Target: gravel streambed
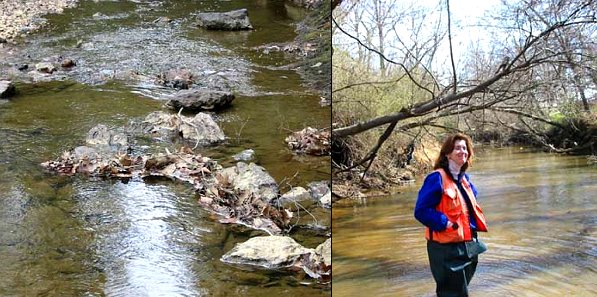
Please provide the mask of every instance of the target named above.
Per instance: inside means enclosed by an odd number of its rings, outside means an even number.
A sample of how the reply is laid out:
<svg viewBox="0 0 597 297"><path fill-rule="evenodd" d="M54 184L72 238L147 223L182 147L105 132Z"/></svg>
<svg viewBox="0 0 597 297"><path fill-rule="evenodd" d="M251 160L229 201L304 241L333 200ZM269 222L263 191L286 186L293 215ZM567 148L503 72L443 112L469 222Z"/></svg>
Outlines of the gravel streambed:
<svg viewBox="0 0 597 297"><path fill-rule="evenodd" d="M0 43L5 43L25 35L33 30L37 29L44 24L45 20L40 16L53 13L62 13L65 8L73 7L77 4L78 0L2 0L0 3Z"/></svg>

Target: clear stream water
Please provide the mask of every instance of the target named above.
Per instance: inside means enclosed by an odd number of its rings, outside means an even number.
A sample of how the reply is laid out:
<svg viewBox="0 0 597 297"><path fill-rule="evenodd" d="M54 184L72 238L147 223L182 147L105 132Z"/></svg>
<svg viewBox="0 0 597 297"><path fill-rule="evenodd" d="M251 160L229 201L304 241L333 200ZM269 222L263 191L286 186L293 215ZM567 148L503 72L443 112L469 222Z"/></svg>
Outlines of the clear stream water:
<svg viewBox="0 0 597 297"><path fill-rule="evenodd" d="M200 153L210 156L226 167L235 164L232 155L250 147L256 151L256 160L282 185L305 186L308 182L329 179L330 158L297 157L285 147L284 139L289 133L307 127L324 127L330 124L330 108L319 106L319 95L303 87L303 82L295 71L273 69L296 61L275 51L268 55L252 48L264 44L293 41L295 24L304 17L305 11L275 0L254 1L82 1L79 6L60 15L50 16L45 29L30 35L22 46L4 56L0 73L17 81L18 96L0 104L0 271L0 296L257 296L272 295L299 296L330 296L330 290L299 274L262 270L248 271L223 264L218 259L236 244L261 233L218 223L216 218L198 206L196 195L189 186L167 180L114 180L57 176L44 172L39 164L83 143L88 130L99 123L118 128L130 120L143 118L152 111L164 110L162 97L175 91L154 85L152 80L128 79L131 71L150 78L169 69L185 68L194 73L199 87L232 89L237 95L232 107L215 115L229 140L220 146L201 149ZM201 11L224 11L246 7L256 30L247 32L208 32L192 25L192 14ZM59 81L30 77L27 71L19 71L13 66L25 63L31 65L54 56L74 58L78 64L70 71L60 71L53 74ZM301 244L313 248L327 239L318 232L301 230L291 235ZM309 210L319 218L318 224L330 226L330 212L316 207ZM159 17L168 17L174 21L166 25L154 22Z"/></svg>
<svg viewBox="0 0 597 297"><path fill-rule="evenodd" d="M470 296L597 296L597 166L588 164L586 158L529 152L517 149L498 149L482 152L469 173L480 193L478 199L488 220L489 232L480 235L489 247L488 252L480 255L479 266L470 286ZM412 216L418 190L422 182L420 177L416 184L397 195L353 201L347 200L334 205L332 217L334 278L333 296L434 296L435 285L428 266L423 227Z"/></svg>

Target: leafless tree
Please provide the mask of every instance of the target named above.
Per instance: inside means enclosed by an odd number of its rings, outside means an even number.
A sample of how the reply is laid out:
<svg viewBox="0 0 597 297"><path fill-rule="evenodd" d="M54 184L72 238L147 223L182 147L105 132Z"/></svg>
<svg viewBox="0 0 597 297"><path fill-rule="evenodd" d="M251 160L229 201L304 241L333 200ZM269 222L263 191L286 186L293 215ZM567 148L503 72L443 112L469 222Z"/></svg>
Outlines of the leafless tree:
<svg viewBox="0 0 597 297"><path fill-rule="evenodd" d="M379 137L377 142L365 157L354 165L371 164L380 148L394 130L405 131L417 127L439 125L438 119L480 111L494 112L496 122L500 122L499 114L507 113L519 117L529 131L535 129L527 121L535 121L556 126L560 124L533 113L534 108L543 104L554 92L546 92L544 97L535 95L537 91L556 87L567 88L568 84L556 83L563 79L570 80L587 111L588 105L586 86L589 81L595 86L595 42L596 6L594 0L555 0L545 1L523 0L513 5L509 5L503 14L499 24L500 33L495 36L504 40L493 44L496 49L491 57L478 57L467 62L471 66L467 75L458 77L454 58L450 49L451 78L446 86L442 84L434 71L424 67L428 80L412 72L422 67L414 68L403 60L399 62L390 58L379 48L351 33L333 20L338 34L342 34L360 47L374 53L387 64L395 66L404 73L403 77L425 93L423 97L392 113L334 128L331 137L341 138L357 134L376 128L385 126L385 130ZM437 52L439 41L417 50L431 56ZM435 35L438 39L452 29L449 21L446 29L438 28ZM450 17L449 0L445 0L446 13ZM448 43L452 43L452 36L448 34ZM415 60L424 61L424 57L418 56Z"/></svg>

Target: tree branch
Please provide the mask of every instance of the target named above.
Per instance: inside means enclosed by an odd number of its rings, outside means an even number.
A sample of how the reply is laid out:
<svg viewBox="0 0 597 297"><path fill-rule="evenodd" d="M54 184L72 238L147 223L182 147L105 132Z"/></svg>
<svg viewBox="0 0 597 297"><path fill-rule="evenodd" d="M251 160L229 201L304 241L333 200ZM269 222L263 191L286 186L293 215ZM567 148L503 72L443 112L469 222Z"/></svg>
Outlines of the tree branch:
<svg viewBox="0 0 597 297"><path fill-rule="evenodd" d="M399 66L404 70L406 74L415 85L431 94L434 97L434 93L430 90L422 85L418 82L415 79L407 68L403 63L399 63L389 59L384 55L380 52L366 45L357 38L353 36L347 32L341 27L339 25L335 20L333 17L332 20L335 26L342 32L350 38L355 40L360 45L364 47L368 50L374 52L379 55L380 58L388 62Z"/></svg>
<svg viewBox="0 0 597 297"><path fill-rule="evenodd" d="M457 76L454 59L453 52L452 40L451 31L451 17L449 5L449 0L446 0L447 17L448 23L448 37L449 45L450 57L451 65L453 73L453 93L455 94L457 91Z"/></svg>

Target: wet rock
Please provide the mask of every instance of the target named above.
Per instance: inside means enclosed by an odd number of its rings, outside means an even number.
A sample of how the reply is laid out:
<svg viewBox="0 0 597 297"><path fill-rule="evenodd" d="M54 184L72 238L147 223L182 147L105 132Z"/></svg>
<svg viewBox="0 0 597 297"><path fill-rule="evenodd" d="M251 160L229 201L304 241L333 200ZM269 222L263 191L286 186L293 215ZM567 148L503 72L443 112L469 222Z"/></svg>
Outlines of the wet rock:
<svg viewBox="0 0 597 297"><path fill-rule="evenodd" d="M152 22L154 23L159 24L168 24L172 22L173 20L168 17L160 17L156 19Z"/></svg>
<svg viewBox="0 0 597 297"><path fill-rule="evenodd" d="M321 130L309 127L306 128L297 132L293 132L290 136L286 137L285 141L290 149L298 153L303 154L315 155L319 156L324 155L329 155L330 151L330 131L322 129Z"/></svg>
<svg viewBox="0 0 597 297"><path fill-rule="evenodd" d="M285 193L278 198L277 201L278 204L288 208L297 208L292 206L296 203L301 203L304 207L305 201L311 202L313 201L309 192L305 188L301 187L293 187L291 190Z"/></svg>
<svg viewBox="0 0 597 297"><path fill-rule="evenodd" d="M303 270L313 278L321 279L325 281L330 281L331 279L332 264L331 251L331 238L328 238L325 242L316 247L313 253L311 253L307 259L303 259Z"/></svg>
<svg viewBox="0 0 597 297"><path fill-rule="evenodd" d="M319 201L323 207L327 208L331 208L332 200L331 193L332 195L331 191L328 191L326 194L321 197Z"/></svg>
<svg viewBox="0 0 597 297"><path fill-rule="evenodd" d="M181 137L185 140L192 141L197 144L208 145L223 141L225 138L224 134L220 128L210 115L205 113L199 113L192 118L181 115L173 114L157 111L146 116L145 120L140 124L142 133L147 133L158 138L170 138Z"/></svg>
<svg viewBox="0 0 597 297"><path fill-rule="evenodd" d="M0 98L7 98L12 96L16 94L16 89L14 85L11 81L5 80L0 80Z"/></svg>
<svg viewBox="0 0 597 297"><path fill-rule="evenodd" d="M200 191L199 204L223 217L218 221L227 224L237 224L264 231L271 235L281 234L283 230L287 230L293 215L291 211L271 205L272 196L277 195L277 186L271 177L261 167L247 168L256 166L254 164L248 165L240 162L237 166L218 171L215 176L216 182ZM237 167L242 167L239 171Z"/></svg>
<svg viewBox="0 0 597 297"><path fill-rule="evenodd" d="M86 142L87 144L92 145L109 145L111 137L111 134L107 126L100 124L90 129L90 130L87 135Z"/></svg>
<svg viewBox="0 0 597 297"><path fill-rule="evenodd" d="M203 27L210 30L242 30L253 29L248 17L248 12L246 8L222 13L211 12L209 13L197 13L197 22L198 26Z"/></svg>
<svg viewBox="0 0 597 297"><path fill-rule="evenodd" d="M173 69L161 74L157 75L157 82L158 84L177 89L188 89L194 82L194 74L188 70L182 69Z"/></svg>
<svg viewBox="0 0 597 297"><path fill-rule="evenodd" d="M322 261L325 265L330 266L332 265L331 250L331 238L328 238L325 242L321 244L315 249L315 253L321 256Z"/></svg>
<svg viewBox="0 0 597 297"><path fill-rule="evenodd" d="M180 129L183 138L201 143L207 144L211 144L223 141L225 138L224 133L213 119L211 115L204 113L199 113L189 121L185 121L181 124Z"/></svg>
<svg viewBox="0 0 597 297"><path fill-rule="evenodd" d="M93 148L86 146L79 146L74 149L72 153L73 158L77 159L78 160L86 159L91 160L96 160L100 158L100 157L96 150Z"/></svg>
<svg viewBox="0 0 597 297"><path fill-rule="evenodd" d="M233 155L234 160L239 161L249 161L253 159L254 157L255 151L252 149L246 149L248 150L243 150L243 151L237 154Z"/></svg>
<svg viewBox="0 0 597 297"><path fill-rule="evenodd" d="M293 271L302 269L312 278L327 280L331 279L331 239L328 239L315 249L306 248L299 244L292 238L284 236L261 236L251 238L245 242L235 245L235 247L220 258L222 262L230 264L262 267L270 269L285 269Z"/></svg>
<svg viewBox="0 0 597 297"><path fill-rule="evenodd" d="M107 19L108 17L108 16L102 13L98 12L96 13L95 13L91 16L95 19Z"/></svg>
<svg viewBox="0 0 597 297"><path fill-rule="evenodd" d="M71 59L64 59L61 63L61 67L66 68L70 68L76 66L76 63Z"/></svg>
<svg viewBox="0 0 597 297"><path fill-rule="evenodd" d="M315 252L311 249L306 248L299 244L292 238L284 236L263 236L259 237L254 237L242 243L238 244L230 251L221 257L221 261L231 264L258 266L273 269L287 268L301 265L300 260L302 256Z"/></svg>
<svg viewBox="0 0 597 297"><path fill-rule="evenodd" d="M47 62L42 62L37 64L36 63L35 67L38 72L51 74L57 70L55 66L51 63Z"/></svg>
<svg viewBox="0 0 597 297"><path fill-rule="evenodd" d="M129 144L127 136L123 133L118 132L113 129L109 129L106 125L99 124L91 129L88 133L86 139L86 144L102 151L113 152L124 152L128 150Z"/></svg>
<svg viewBox="0 0 597 297"><path fill-rule="evenodd" d="M221 109L230 106L235 97L232 93L220 91L196 90L184 90L186 91L181 91L175 94L175 98L170 100L166 104L167 107L177 111L181 108L188 111L212 110Z"/></svg>
<svg viewBox="0 0 597 297"><path fill-rule="evenodd" d="M221 173L230 183L235 190L249 193L263 200L268 203L277 198L279 191L278 185L274 179L264 168L253 163L247 164L239 161L234 167L225 168Z"/></svg>
<svg viewBox="0 0 597 297"><path fill-rule="evenodd" d="M323 197L329 193L330 192L329 183L328 181L321 181L317 182L312 182L307 185L308 188L312 198L318 201L321 201Z"/></svg>

